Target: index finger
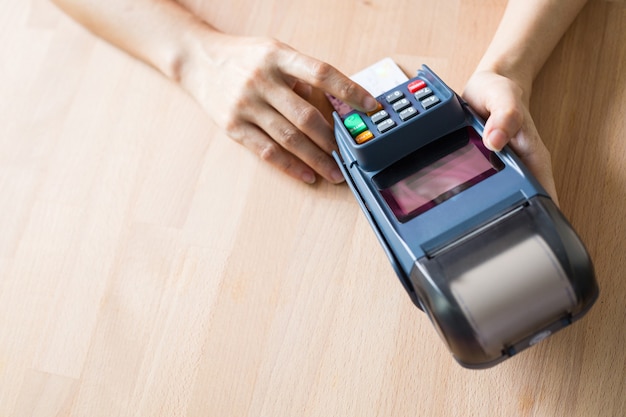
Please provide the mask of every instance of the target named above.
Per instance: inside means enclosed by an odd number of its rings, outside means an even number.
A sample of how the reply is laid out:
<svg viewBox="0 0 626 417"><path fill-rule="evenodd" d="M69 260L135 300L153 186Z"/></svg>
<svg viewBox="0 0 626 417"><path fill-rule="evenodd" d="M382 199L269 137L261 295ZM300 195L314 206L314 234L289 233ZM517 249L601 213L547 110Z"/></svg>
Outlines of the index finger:
<svg viewBox="0 0 626 417"><path fill-rule="evenodd" d="M374 111L378 106L376 99L362 87L328 63L313 58L299 53L278 64L284 73L303 81L321 90L334 96L354 108L363 111Z"/></svg>

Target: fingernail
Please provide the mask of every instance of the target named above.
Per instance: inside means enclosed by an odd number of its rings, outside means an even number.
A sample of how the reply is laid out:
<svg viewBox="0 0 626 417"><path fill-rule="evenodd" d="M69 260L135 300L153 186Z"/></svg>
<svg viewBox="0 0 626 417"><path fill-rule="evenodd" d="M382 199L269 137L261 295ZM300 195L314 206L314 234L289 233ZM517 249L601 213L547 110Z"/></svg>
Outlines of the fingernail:
<svg viewBox="0 0 626 417"><path fill-rule="evenodd" d="M486 144L485 142L486 147L493 151L499 151L505 146L509 139L505 132L499 129L495 129L490 132L486 139Z"/></svg>
<svg viewBox="0 0 626 417"><path fill-rule="evenodd" d="M344 177L340 170L338 169L334 169L331 173L331 177L334 183L340 183L344 181Z"/></svg>
<svg viewBox="0 0 626 417"><path fill-rule="evenodd" d="M302 181L308 184L314 184L316 181L316 175L310 172L305 172L301 174L301 177Z"/></svg>
<svg viewBox="0 0 626 417"><path fill-rule="evenodd" d="M365 98L363 102L363 106L365 111L371 111L377 108L379 104L378 103L375 98L369 96Z"/></svg>

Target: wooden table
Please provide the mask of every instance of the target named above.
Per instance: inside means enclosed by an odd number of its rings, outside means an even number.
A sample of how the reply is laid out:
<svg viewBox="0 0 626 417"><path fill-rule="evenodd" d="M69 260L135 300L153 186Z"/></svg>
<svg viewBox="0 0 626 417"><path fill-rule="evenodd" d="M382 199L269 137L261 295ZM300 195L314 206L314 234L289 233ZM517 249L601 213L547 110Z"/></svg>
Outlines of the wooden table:
<svg viewBox="0 0 626 417"><path fill-rule="evenodd" d="M531 107L541 135L551 151L562 208L587 245L594 259L602 297L584 320L493 369L469 371L456 364L424 314L411 304L347 186L305 185L280 174L224 135L186 94L155 71L94 37L44 0L2 1L0 20L0 416L532 416L626 416L626 237L626 2L592 0L562 40L536 81ZM351 74L389 55L410 75L424 62L460 92L494 32L506 1L263 1L231 0L202 12L219 17L223 31L274 36Z"/></svg>

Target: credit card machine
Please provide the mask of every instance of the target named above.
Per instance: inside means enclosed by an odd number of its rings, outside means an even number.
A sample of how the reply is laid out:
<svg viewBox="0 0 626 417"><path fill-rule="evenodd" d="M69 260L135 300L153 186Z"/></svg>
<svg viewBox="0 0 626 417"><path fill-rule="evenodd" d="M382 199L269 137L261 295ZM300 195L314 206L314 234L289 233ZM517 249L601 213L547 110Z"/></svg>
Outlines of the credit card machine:
<svg viewBox="0 0 626 417"><path fill-rule="evenodd" d="M356 198L411 300L426 313L458 362L467 368L488 368L538 342L583 316L596 300L599 292L591 259L579 237L546 192L519 159L508 147L499 152L491 152L482 144L483 122L456 93L425 65L415 77L377 97L381 108L368 114L354 110L343 116L333 114L339 153L334 156Z"/></svg>

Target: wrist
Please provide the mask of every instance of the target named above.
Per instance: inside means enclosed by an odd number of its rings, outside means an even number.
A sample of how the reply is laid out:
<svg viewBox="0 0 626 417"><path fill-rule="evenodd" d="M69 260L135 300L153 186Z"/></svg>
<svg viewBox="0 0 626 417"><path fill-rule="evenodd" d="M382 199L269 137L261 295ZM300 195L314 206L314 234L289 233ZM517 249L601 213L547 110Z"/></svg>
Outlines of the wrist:
<svg viewBox="0 0 626 417"><path fill-rule="evenodd" d="M517 64L514 59L507 57L501 57L493 58L487 55L481 60L474 73L489 72L504 77L512 81L521 91L521 95L522 101L526 104L528 104L532 92L533 76L532 72L527 68L522 65Z"/></svg>
<svg viewBox="0 0 626 417"><path fill-rule="evenodd" d="M190 15L179 21L179 26L180 30L176 32L177 34L175 41L166 46L163 55L162 64L158 66L162 73L176 83L183 84L190 71L193 66L199 51L201 42L200 39L203 32L203 26L205 25L194 16Z"/></svg>
<svg viewBox="0 0 626 417"><path fill-rule="evenodd" d="M172 67L171 79L178 83L186 90L195 96L199 91L203 91L206 87L206 80L217 77L219 73L220 62L224 59L219 52L224 50L224 44L229 41L230 36L219 31L203 21L196 20L188 26L186 31L181 40L178 57L175 63Z"/></svg>

